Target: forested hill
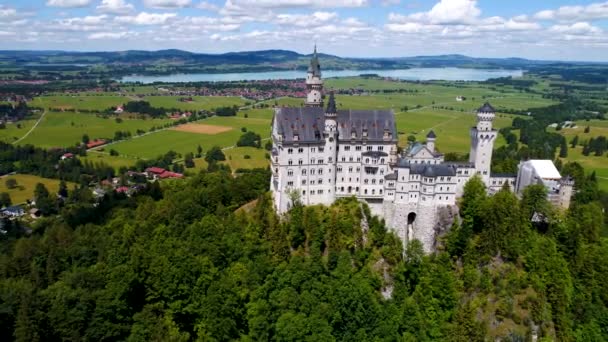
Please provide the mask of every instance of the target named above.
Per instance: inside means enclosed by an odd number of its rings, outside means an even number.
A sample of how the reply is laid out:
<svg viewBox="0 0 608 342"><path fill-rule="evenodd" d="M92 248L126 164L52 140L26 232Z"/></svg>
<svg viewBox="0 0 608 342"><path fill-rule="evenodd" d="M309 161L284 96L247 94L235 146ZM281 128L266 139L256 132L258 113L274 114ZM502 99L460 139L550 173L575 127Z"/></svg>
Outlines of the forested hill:
<svg viewBox="0 0 608 342"><path fill-rule="evenodd" d="M40 66L94 64L158 64L189 65L228 66L263 66L281 69L306 68L312 55L285 50L271 50L232 52L220 54L196 53L181 50L171 49L170 50L148 51L134 50L110 52L35 51L0 50L0 61L9 64L19 66ZM380 69L403 68L415 66L424 67L520 68L526 68L536 65L554 64L558 62L538 61L519 58L478 58L460 55L421 56L392 58L357 58L341 57L325 54L319 54L324 69Z"/></svg>
<svg viewBox="0 0 608 342"><path fill-rule="evenodd" d="M506 189L489 198L478 177L467 184L461 205L462 224L454 226L435 255L424 256L420 244L414 240L404 253L399 240L353 198L340 200L330 207L297 205L283 218L277 217L266 189L270 173L263 169L235 179L228 169L203 173L189 179L151 185L134 198L110 193L97 207L87 203L76 188L59 210L62 216L40 219L32 228L31 236L24 235L19 225L7 220L2 223L0 266L0 338L5 341L230 341L485 341L489 340L522 341L538 336L540 341L608 341L608 241L601 234L604 223L594 180L579 173L581 192L569 213L557 213L548 203L542 186L528 187L521 201ZM258 199L249 212L238 208L254 199ZM571 172L580 167L575 164L566 164ZM545 218L531 223L532 216ZM369 222L362 230L363 217Z"/></svg>

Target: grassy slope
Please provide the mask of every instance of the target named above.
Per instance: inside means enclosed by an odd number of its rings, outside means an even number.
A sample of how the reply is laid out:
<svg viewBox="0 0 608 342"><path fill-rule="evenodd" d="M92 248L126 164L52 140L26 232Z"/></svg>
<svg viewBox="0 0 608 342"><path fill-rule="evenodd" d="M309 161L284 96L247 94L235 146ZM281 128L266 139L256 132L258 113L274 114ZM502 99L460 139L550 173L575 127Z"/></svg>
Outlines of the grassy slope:
<svg viewBox="0 0 608 342"><path fill-rule="evenodd" d="M11 197L13 204L20 204L33 197L35 187L37 183L42 183L46 186L50 193L56 193L59 188L59 180L44 178L32 175L19 174L13 175L2 177L0 183L0 192L7 192ZM6 186L6 180L13 179L17 180L18 187L14 189L8 189ZM67 185L70 190L75 184L67 182Z"/></svg>
<svg viewBox="0 0 608 342"><path fill-rule="evenodd" d="M134 135L137 129L141 129L146 131L153 126L159 126L172 120L166 119L150 119L146 120L132 119L124 119L122 123L117 123L115 119L105 119L92 114L65 112L48 112L35 130L25 139L20 142L20 144L31 144L43 147L60 147L71 146L81 141L83 134L88 134L91 139L100 138L113 138L115 131L129 131Z"/></svg>

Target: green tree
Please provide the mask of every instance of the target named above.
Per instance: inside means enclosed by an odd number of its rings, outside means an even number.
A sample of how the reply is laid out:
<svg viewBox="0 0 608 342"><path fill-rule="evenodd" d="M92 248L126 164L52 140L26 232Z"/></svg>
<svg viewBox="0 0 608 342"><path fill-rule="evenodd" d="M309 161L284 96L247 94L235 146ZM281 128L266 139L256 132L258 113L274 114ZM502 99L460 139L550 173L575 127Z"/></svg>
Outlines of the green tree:
<svg viewBox="0 0 608 342"><path fill-rule="evenodd" d="M84 134L81 139L82 143L86 145L87 144L90 142L90 138L89 138L88 134Z"/></svg>
<svg viewBox="0 0 608 342"><path fill-rule="evenodd" d="M6 187L9 189L13 189L17 188L18 184L17 180L13 178L8 178L5 182Z"/></svg>
<svg viewBox="0 0 608 342"><path fill-rule="evenodd" d="M575 148L578 144L579 140L579 138L577 134L575 137L571 139L570 144L571 144L571 148Z"/></svg>
<svg viewBox="0 0 608 342"><path fill-rule="evenodd" d="M11 205L12 204L12 200L11 199L10 194L6 193L7 192L4 192L0 193L0 206L3 207L7 207Z"/></svg>
<svg viewBox="0 0 608 342"><path fill-rule="evenodd" d="M206 154L205 159L209 164L217 162L226 160L226 158L222 150L219 146L212 146L214 147L210 148Z"/></svg>

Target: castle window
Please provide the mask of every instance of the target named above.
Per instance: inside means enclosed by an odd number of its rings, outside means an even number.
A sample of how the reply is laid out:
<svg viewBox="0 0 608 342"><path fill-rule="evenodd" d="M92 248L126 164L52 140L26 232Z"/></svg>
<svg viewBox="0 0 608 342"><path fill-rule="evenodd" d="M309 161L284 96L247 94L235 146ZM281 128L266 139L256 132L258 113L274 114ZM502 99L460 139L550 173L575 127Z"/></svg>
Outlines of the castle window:
<svg viewBox="0 0 608 342"><path fill-rule="evenodd" d="M381 178L379 181L379 184L383 184L383 180Z"/></svg>
<svg viewBox="0 0 608 342"><path fill-rule="evenodd" d="M323 164L324 162L324 160L323 159L319 159L318 162L318 164Z"/></svg>
<svg viewBox="0 0 608 342"><path fill-rule="evenodd" d="M288 180L287 185L291 187L292 185L293 187L293 181L289 181Z"/></svg>
<svg viewBox="0 0 608 342"><path fill-rule="evenodd" d="M349 167L349 168L348 172L351 173L353 172L353 167Z"/></svg>
<svg viewBox="0 0 608 342"><path fill-rule="evenodd" d="M311 169L310 172L311 175L314 175L315 173L315 169Z"/></svg>
<svg viewBox="0 0 608 342"><path fill-rule="evenodd" d="M367 180L366 178L364 181L364 184L368 184L369 182L368 178Z"/></svg>
<svg viewBox="0 0 608 342"><path fill-rule="evenodd" d="M367 194L368 192L368 191L366 188L364 191L364 194Z"/></svg>
<svg viewBox="0 0 608 342"><path fill-rule="evenodd" d="M293 149L291 148L290 148L287 150L288 154L292 154L293 153Z"/></svg>
<svg viewBox="0 0 608 342"><path fill-rule="evenodd" d="M362 147L360 146L356 146L355 149L357 151L361 151Z"/></svg>
<svg viewBox="0 0 608 342"><path fill-rule="evenodd" d="M373 150L373 146L367 146L367 151L372 151Z"/></svg>
<svg viewBox="0 0 608 342"><path fill-rule="evenodd" d="M381 188L379 191L380 196L381 195L383 194L383 190Z"/></svg>
<svg viewBox="0 0 608 342"><path fill-rule="evenodd" d="M372 184L376 185L374 184L376 184L376 179L372 179Z"/></svg>
<svg viewBox="0 0 608 342"><path fill-rule="evenodd" d="M365 161L366 164L369 163L370 159L368 158L366 158Z"/></svg>
<svg viewBox="0 0 608 342"><path fill-rule="evenodd" d="M384 164L385 163L385 159L383 158L381 158L380 161L381 164Z"/></svg>
<svg viewBox="0 0 608 342"><path fill-rule="evenodd" d="M324 151L324 147L320 147L318 148L319 152L319 153L323 153Z"/></svg>
<svg viewBox="0 0 608 342"><path fill-rule="evenodd" d="M288 165L292 165L293 163L294 162L290 159L289 161L288 159Z"/></svg>
<svg viewBox="0 0 608 342"><path fill-rule="evenodd" d="M293 176L293 170L288 170L288 174L287 172L288 176Z"/></svg>
<svg viewBox="0 0 608 342"><path fill-rule="evenodd" d="M442 200L442 198L443 197L439 196L439 200Z"/></svg>
<svg viewBox="0 0 608 342"><path fill-rule="evenodd" d="M301 159L298 161L299 165L303 165L303 160Z"/></svg>
<svg viewBox="0 0 608 342"><path fill-rule="evenodd" d="M350 146L345 146L344 149L346 151L350 151Z"/></svg>
<svg viewBox="0 0 608 342"><path fill-rule="evenodd" d="M331 157L329 157L328 160L329 163L332 163L333 162L333 158Z"/></svg>
<svg viewBox="0 0 608 342"><path fill-rule="evenodd" d="M318 194L323 194L324 190L320 189L319 191L318 189Z"/></svg>
<svg viewBox="0 0 608 342"><path fill-rule="evenodd" d="M302 195L306 195L306 190L303 190L302 193Z"/></svg>
<svg viewBox="0 0 608 342"><path fill-rule="evenodd" d="M375 189L372 189L372 194L375 195Z"/></svg>
<svg viewBox="0 0 608 342"><path fill-rule="evenodd" d="M340 166L337 167L337 172L340 173L342 172L342 167Z"/></svg>
<svg viewBox="0 0 608 342"><path fill-rule="evenodd" d="M384 146L378 146L378 151L383 151L384 150Z"/></svg>
<svg viewBox="0 0 608 342"><path fill-rule="evenodd" d="M354 161L354 157L352 156L350 156L349 159L350 162L353 162Z"/></svg>
<svg viewBox="0 0 608 342"><path fill-rule="evenodd" d="M323 169L319 168L321 169L318 169L318 174L321 175L323 174Z"/></svg>
<svg viewBox="0 0 608 342"><path fill-rule="evenodd" d="M315 153L316 152L316 148L312 147L310 150L311 153Z"/></svg>
<svg viewBox="0 0 608 342"><path fill-rule="evenodd" d="M305 176L306 176L307 170L306 169L302 169L302 175Z"/></svg>
<svg viewBox="0 0 608 342"><path fill-rule="evenodd" d="M303 148L299 148L298 151L298 153L303 153L304 149L303 151Z"/></svg>
<svg viewBox="0 0 608 342"><path fill-rule="evenodd" d="M356 167L356 172L360 172L360 167Z"/></svg>
<svg viewBox="0 0 608 342"><path fill-rule="evenodd" d="M302 180L301 184L302 182L302 185L306 185L306 180Z"/></svg>
<svg viewBox="0 0 608 342"><path fill-rule="evenodd" d="M315 180L311 180L310 183L310 185L315 185Z"/></svg>
<svg viewBox="0 0 608 342"><path fill-rule="evenodd" d="M357 162L360 162L361 161L361 157L357 157Z"/></svg>
<svg viewBox="0 0 608 342"><path fill-rule="evenodd" d="M341 161L344 162L346 161L346 157L344 156L342 156Z"/></svg>
<svg viewBox="0 0 608 342"><path fill-rule="evenodd" d="M322 185L323 184L323 180L321 179L319 179L317 183L318 185Z"/></svg>
<svg viewBox="0 0 608 342"><path fill-rule="evenodd" d="M314 164L315 162L315 158L311 158L311 164Z"/></svg>

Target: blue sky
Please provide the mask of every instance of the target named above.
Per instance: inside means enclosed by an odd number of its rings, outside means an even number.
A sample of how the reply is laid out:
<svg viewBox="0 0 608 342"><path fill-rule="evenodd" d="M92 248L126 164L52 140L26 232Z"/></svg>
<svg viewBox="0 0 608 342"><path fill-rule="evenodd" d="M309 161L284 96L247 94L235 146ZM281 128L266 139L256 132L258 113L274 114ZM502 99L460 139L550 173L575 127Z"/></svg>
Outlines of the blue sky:
<svg viewBox="0 0 608 342"><path fill-rule="evenodd" d="M321 52L354 57L387 57L457 53L482 57L521 57L539 59L608 61L608 1L560 0L207 0L4 0L0 6L0 49L53 49L87 51L140 49L151 50L174 48L199 52L218 53L232 51L271 49L286 49L310 53L315 40Z"/></svg>

